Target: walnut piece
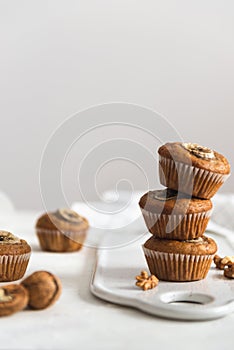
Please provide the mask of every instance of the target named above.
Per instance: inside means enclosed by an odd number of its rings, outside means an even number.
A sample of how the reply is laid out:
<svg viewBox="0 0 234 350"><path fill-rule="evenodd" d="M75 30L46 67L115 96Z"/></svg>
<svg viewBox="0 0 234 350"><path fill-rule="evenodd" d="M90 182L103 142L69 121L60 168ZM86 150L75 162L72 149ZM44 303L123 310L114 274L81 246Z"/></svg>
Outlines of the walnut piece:
<svg viewBox="0 0 234 350"><path fill-rule="evenodd" d="M11 233L7 231L0 230L0 244L17 244L21 242L21 240L17 237Z"/></svg>
<svg viewBox="0 0 234 350"><path fill-rule="evenodd" d="M151 275L150 277L146 271L141 271L141 274L138 276L136 276L136 281L137 279L136 286L137 286L141 288L145 291L149 289L151 289L155 288L158 284L159 281L155 275Z"/></svg>
<svg viewBox="0 0 234 350"><path fill-rule="evenodd" d="M228 264L233 264L234 262L234 256L226 256L223 258L219 257L221 256L215 255L213 261L214 259L214 262L217 268L221 270L224 270L225 266L230 265Z"/></svg>
<svg viewBox="0 0 234 350"><path fill-rule="evenodd" d="M215 156L214 151L207 147L202 146L195 143L182 143L182 147L183 147L189 151L191 153L200 158L211 159L215 158Z"/></svg>
<svg viewBox="0 0 234 350"><path fill-rule="evenodd" d="M64 208L60 209L58 209L57 212L61 218L68 222L78 224L76 223L81 223L83 221L81 216L76 212L72 210Z"/></svg>
<svg viewBox="0 0 234 350"><path fill-rule="evenodd" d="M6 293L6 290L2 288L0 288L0 303L2 303L7 302L12 300L12 296Z"/></svg>
<svg viewBox="0 0 234 350"><path fill-rule="evenodd" d="M0 316L7 316L15 313L22 310L27 307L28 301L28 293L26 289L23 286L15 284L10 284L12 285L5 285L0 288Z"/></svg>
<svg viewBox="0 0 234 350"><path fill-rule="evenodd" d="M224 276L228 278L234 279L234 263L230 264L229 263L226 267L225 265L224 272Z"/></svg>
<svg viewBox="0 0 234 350"><path fill-rule="evenodd" d="M32 274L20 283L27 289L29 296L28 306L33 309L44 309L52 305L60 296L62 287L59 278L52 274L46 271L37 271Z"/></svg>

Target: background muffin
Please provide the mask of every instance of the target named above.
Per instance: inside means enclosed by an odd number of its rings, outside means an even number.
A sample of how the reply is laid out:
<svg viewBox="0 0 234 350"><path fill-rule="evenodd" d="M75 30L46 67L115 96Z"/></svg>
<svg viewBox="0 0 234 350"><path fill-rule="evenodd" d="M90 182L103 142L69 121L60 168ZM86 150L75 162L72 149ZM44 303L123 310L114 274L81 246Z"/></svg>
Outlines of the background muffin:
<svg viewBox="0 0 234 350"><path fill-rule="evenodd" d="M217 250L217 246L214 240L205 236L199 238L195 240L182 241L170 240L164 240L156 238L154 236L147 240L143 246L144 253L151 273L157 276L159 279L169 281L190 281L199 280L205 278L209 270L213 257Z"/></svg>
<svg viewBox="0 0 234 350"><path fill-rule="evenodd" d="M69 209L58 209L57 211L43 214L37 221L36 226L36 232L42 249L46 251L62 252L77 251L82 247L86 237L88 226L89 228L88 220L81 216L77 213Z"/></svg>
<svg viewBox="0 0 234 350"><path fill-rule="evenodd" d="M158 238L184 240L194 239L202 236L207 226L211 214L212 204L211 200L205 200L193 197L191 199L188 195L169 189L150 191L141 197L139 204L147 227L150 232Z"/></svg>
<svg viewBox="0 0 234 350"><path fill-rule="evenodd" d="M0 231L0 282L7 282L14 281L20 279L24 276L30 257L31 252L31 248L26 241L15 236L11 233L6 231Z"/></svg>
<svg viewBox="0 0 234 350"><path fill-rule="evenodd" d="M193 196L206 199L210 199L214 195L230 174L230 164L224 156L215 151L197 144L175 142L173 143L167 143L159 148L158 152L159 154L159 170L160 182L167 187L182 192L187 193Z"/></svg>

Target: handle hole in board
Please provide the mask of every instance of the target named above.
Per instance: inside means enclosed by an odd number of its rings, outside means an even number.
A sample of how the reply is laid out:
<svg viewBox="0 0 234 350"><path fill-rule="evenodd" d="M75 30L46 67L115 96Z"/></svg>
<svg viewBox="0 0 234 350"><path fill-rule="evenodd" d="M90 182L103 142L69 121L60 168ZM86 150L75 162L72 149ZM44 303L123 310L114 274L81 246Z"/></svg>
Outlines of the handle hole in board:
<svg viewBox="0 0 234 350"><path fill-rule="evenodd" d="M212 296L205 294L200 293L182 292L168 292L161 295L161 301L167 304L174 305L182 304L185 305L190 304L201 305L205 305L210 303L215 300Z"/></svg>
<svg viewBox="0 0 234 350"><path fill-rule="evenodd" d="M175 300L177 301L172 301L167 304L173 305L184 304L191 304L204 305L204 303L198 301L190 300Z"/></svg>

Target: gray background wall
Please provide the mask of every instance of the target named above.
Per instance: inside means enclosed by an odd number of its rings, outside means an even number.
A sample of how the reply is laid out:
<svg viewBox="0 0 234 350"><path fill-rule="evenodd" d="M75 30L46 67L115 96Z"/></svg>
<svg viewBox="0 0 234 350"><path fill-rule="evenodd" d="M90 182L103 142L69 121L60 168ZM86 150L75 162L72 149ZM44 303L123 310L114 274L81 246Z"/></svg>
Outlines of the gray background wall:
<svg viewBox="0 0 234 350"><path fill-rule="evenodd" d="M42 208L38 178L40 158L44 147L50 135L65 118L83 108L112 101L122 101L147 106L156 110L165 116L176 128L185 140L198 142L216 149L227 156L234 166L233 146L234 108L233 98L234 84L234 4L232 0L163 1L113 0L83 1L36 1L0 0L0 37L1 43L0 66L0 79L1 181L0 189L8 194L18 208ZM128 169L126 177L133 178L136 189L144 188L145 184L140 177L136 177L134 169ZM107 173L103 177L104 189L113 187L113 169L107 169ZM68 176L65 180L69 192L74 194L70 200L79 199L79 193L74 190ZM222 191L233 191L233 181L231 177L224 186ZM54 205L56 205L56 194L54 194ZM109 130L106 137L112 137ZM153 146L150 139L148 145Z"/></svg>

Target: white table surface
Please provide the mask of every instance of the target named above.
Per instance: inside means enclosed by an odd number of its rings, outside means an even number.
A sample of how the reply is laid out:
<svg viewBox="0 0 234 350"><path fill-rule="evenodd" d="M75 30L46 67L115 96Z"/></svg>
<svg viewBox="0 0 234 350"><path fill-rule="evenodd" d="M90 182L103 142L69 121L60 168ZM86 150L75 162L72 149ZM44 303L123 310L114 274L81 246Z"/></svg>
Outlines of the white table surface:
<svg viewBox="0 0 234 350"><path fill-rule="evenodd" d="M10 224L6 225L0 229L8 229L28 241L31 245L33 250L26 276L37 270L48 270L59 276L63 285L63 293L58 302L50 308L40 311L27 310L8 317L0 318L0 349L115 349L182 349L216 349L223 350L232 348L234 340L234 314L218 320L199 322L189 322L161 319L130 308L118 306L101 300L95 297L90 293L89 286L95 260L95 249L84 248L79 252L62 254L41 252L34 231L34 225L38 214L34 212L18 212L11 216Z"/></svg>

